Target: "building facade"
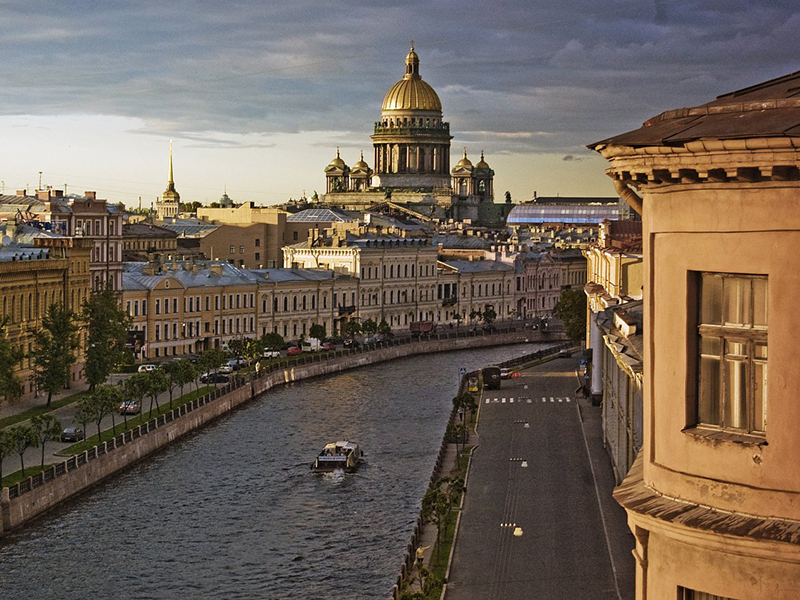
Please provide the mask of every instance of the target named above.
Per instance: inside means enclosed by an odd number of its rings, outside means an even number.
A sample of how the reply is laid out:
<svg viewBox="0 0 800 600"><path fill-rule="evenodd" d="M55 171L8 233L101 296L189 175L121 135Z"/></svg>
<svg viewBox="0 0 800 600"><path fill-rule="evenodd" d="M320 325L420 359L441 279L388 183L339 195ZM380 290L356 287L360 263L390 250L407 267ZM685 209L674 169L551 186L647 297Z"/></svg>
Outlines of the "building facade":
<svg viewBox="0 0 800 600"><path fill-rule="evenodd" d="M800 140L795 133L800 117L796 95L800 74L794 74L721 96L706 105L667 111L647 121L642 128L591 145L611 163L608 171L619 194L642 214L644 282L644 433L641 454L614 496L626 510L635 541L637 599L686 598L791 599L800 587L800 445L795 424L800 420L800 407L796 400L800 371L796 368L797 310L792 300L800 283L789 258L800 244L800 171Z"/></svg>
<svg viewBox="0 0 800 600"><path fill-rule="evenodd" d="M23 386L23 395L28 396L36 393L36 385L33 379L33 366L28 355L33 345L33 334L41 325L42 319L48 307L55 302L66 306L75 313L80 313L84 301L88 299L91 288L91 266L90 259L93 248L92 242L81 238L52 237L48 238L36 238L31 245L8 244L0 245L0 319L6 319L6 335L12 345L24 352L25 356L15 370ZM79 360L72 366L71 383L80 380L84 362ZM81 335L81 348L85 338Z"/></svg>

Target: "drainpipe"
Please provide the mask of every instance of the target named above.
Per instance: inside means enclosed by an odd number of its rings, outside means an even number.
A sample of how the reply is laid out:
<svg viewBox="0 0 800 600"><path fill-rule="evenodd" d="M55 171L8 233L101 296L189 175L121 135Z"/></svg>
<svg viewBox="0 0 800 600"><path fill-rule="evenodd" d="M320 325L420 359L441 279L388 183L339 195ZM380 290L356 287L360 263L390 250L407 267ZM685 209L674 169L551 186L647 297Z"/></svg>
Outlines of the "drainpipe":
<svg viewBox="0 0 800 600"><path fill-rule="evenodd" d="M643 201L641 197L627 185L627 183L618 179L613 179L614 188L622 199L637 213L641 216L642 215Z"/></svg>

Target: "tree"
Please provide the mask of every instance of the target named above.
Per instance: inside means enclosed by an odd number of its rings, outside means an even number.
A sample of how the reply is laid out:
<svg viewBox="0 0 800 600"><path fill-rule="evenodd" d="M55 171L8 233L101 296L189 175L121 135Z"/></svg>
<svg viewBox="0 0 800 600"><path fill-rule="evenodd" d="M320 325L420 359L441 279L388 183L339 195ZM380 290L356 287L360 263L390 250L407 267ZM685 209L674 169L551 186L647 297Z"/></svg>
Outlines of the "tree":
<svg viewBox="0 0 800 600"><path fill-rule="evenodd" d="M141 406L142 400L148 392L148 379L146 373L135 373L124 382L124 393L129 399L134 400ZM127 429L127 410L123 414L125 431Z"/></svg>
<svg viewBox="0 0 800 600"><path fill-rule="evenodd" d="M371 335L377 333L378 329L378 325L373 319L369 318L361 323L361 329L363 333L367 335Z"/></svg>
<svg viewBox="0 0 800 600"><path fill-rule="evenodd" d="M243 357L247 343L248 338L244 337L238 337L228 342L228 347L229 351L234 358L239 359Z"/></svg>
<svg viewBox="0 0 800 600"><path fill-rule="evenodd" d="M6 401L15 400L22 394L23 390L22 385L16 372L16 368L25 354L19 349L13 346L8 338L6 329L9 319L6 317L0 320L0 393Z"/></svg>
<svg viewBox="0 0 800 600"><path fill-rule="evenodd" d="M564 325L565 332L571 340L580 340L585 338L586 334L586 321L587 315L586 296L584 292L580 290L565 290L561 296L553 311L555 315L561 320Z"/></svg>
<svg viewBox="0 0 800 600"><path fill-rule="evenodd" d="M110 414L112 418L112 435L116 436L115 423L115 412L121 403L123 398L118 387L110 385L99 385L93 391L90 397L91 398L92 420L97 424L98 440L99 445L101 441L101 423L104 417Z"/></svg>
<svg viewBox="0 0 800 600"><path fill-rule="evenodd" d="M70 370L76 359L75 352L79 346L78 329L76 322L76 315L70 310L61 304L53 303L47 309L43 317L41 327L33 333L33 346L29 355L34 365L34 378L38 387L47 392L47 399L46 406L50 407L53 394L62 390L68 385L70 378Z"/></svg>
<svg viewBox="0 0 800 600"><path fill-rule="evenodd" d="M325 339L326 335L326 330L324 325L313 323L309 330L309 337L314 338L321 340Z"/></svg>
<svg viewBox="0 0 800 600"><path fill-rule="evenodd" d="M158 402L158 396L167 390L169 385L165 374L160 370L157 370L146 373L147 379L147 389L151 400L150 403L149 414L148 418L152 418L153 404L155 404L157 411L161 411Z"/></svg>
<svg viewBox="0 0 800 600"><path fill-rule="evenodd" d="M342 326L343 335L349 338L352 338L360 334L362 330L361 324L356 320L351 320L346 323Z"/></svg>
<svg viewBox="0 0 800 600"><path fill-rule="evenodd" d="M10 456L15 450L15 445L13 437L11 435L9 430L5 429L0 429L0 490L3 487L2 482L3 477L2 464L6 457Z"/></svg>
<svg viewBox="0 0 800 600"><path fill-rule="evenodd" d="M281 350L285 343L284 338L276 332L270 332L264 334L260 339L260 343L263 349L272 350Z"/></svg>
<svg viewBox="0 0 800 600"><path fill-rule="evenodd" d="M492 306L486 306L483 312L482 318L485 324L490 325L493 323L497 316L496 312Z"/></svg>
<svg viewBox="0 0 800 600"><path fill-rule="evenodd" d="M192 382L197 380L197 370L193 364L188 360L182 360L177 363L177 366L176 378L181 391L181 397L183 394L184 386Z"/></svg>
<svg viewBox="0 0 800 600"><path fill-rule="evenodd" d="M180 385L178 379L179 361L173 361L162 365L161 369L164 373L168 392L169 392L169 408L172 409L173 401L173 391Z"/></svg>
<svg viewBox="0 0 800 600"><path fill-rule="evenodd" d="M510 191L506 191L505 194L505 202L508 204L512 203L512 197Z"/></svg>
<svg viewBox="0 0 800 600"><path fill-rule="evenodd" d="M382 319L378 326L378 333L385 336L392 336L392 330L390 326L385 319Z"/></svg>
<svg viewBox="0 0 800 600"><path fill-rule="evenodd" d="M127 351L125 347L130 320L118 302L117 297L113 290L108 287L94 293L83 304L83 316L88 332L88 345L86 351L86 378L92 390L98 385L103 383L111 372L120 364L124 363L124 356Z"/></svg>
<svg viewBox="0 0 800 600"><path fill-rule="evenodd" d="M33 428L29 425L22 425L13 426L9 431L11 437L14 450L18 453L20 460L22 475L25 478L24 454L27 449L31 447L35 448L38 447L39 439Z"/></svg>
<svg viewBox="0 0 800 600"><path fill-rule="evenodd" d="M81 424L83 432L87 432L87 424L93 420L93 413L91 397L85 396L77 403L76 410L73 416L74 422Z"/></svg>
<svg viewBox="0 0 800 600"><path fill-rule="evenodd" d="M471 321L477 320L482 318L482 313L480 310L474 311L476 310L471 310L473 311L470 311L469 317Z"/></svg>
<svg viewBox="0 0 800 600"><path fill-rule="evenodd" d="M424 522L433 523L437 528L437 536L440 541L442 538L442 533L446 527L447 522L451 508L450 498L446 492L441 488L441 482L438 482L428 489L423 498L422 505L421 515ZM436 543L437 557L437 562L439 559L439 549L442 544Z"/></svg>
<svg viewBox="0 0 800 600"><path fill-rule="evenodd" d="M201 354L198 360L198 367L201 372L206 373L214 372L226 361L226 355L220 348L212 348L207 350Z"/></svg>
<svg viewBox="0 0 800 600"><path fill-rule="evenodd" d="M44 468L45 452L46 442L58 439L62 430L61 424L57 418L51 414L43 414L32 417L30 421L31 425L37 436L41 447L41 467Z"/></svg>

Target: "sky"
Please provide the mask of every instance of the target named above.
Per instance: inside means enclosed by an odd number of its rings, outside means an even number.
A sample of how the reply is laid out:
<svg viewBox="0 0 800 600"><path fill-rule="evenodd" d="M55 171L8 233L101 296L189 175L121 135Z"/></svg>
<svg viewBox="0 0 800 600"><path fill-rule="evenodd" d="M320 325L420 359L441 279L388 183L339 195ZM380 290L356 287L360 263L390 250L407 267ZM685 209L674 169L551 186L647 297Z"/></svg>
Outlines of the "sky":
<svg viewBox="0 0 800 600"><path fill-rule="evenodd" d="M175 182L183 201L215 202L226 190L235 202L274 204L325 190L324 169L341 146L341 157L352 166L361 152L371 161L371 135L385 93L404 74L404 59L412 39L420 59L420 75L438 92L452 135L451 164L466 150L475 163L482 152L495 172L496 201L508 190L516 203L539 196L614 196L604 160L586 149L587 144L633 129L664 110L700 104L731 91L800 70L800 3L794 0L496 0L489 2L438 0L216 1L2 0L0 14L0 194L40 184L73 193L93 190L112 201L147 206L166 188L170 139L173 145Z"/></svg>

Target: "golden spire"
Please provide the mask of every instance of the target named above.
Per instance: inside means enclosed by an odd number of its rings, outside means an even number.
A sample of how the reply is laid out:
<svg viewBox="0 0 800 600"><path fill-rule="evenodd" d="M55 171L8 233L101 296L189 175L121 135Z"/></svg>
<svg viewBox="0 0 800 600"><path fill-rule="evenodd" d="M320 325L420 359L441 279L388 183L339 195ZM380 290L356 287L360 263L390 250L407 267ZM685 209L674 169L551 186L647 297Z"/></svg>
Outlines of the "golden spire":
<svg viewBox="0 0 800 600"><path fill-rule="evenodd" d="M406 72L403 79L419 79L419 58L414 49L413 39L411 43L411 48L406 58Z"/></svg>
<svg viewBox="0 0 800 600"><path fill-rule="evenodd" d="M169 174L168 189L174 189L173 170L172 144L172 140L170 140L169 153Z"/></svg>
<svg viewBox="0 0 800 600"><path fill-rule="evenodd" d="M464 147L463 152L463 158L466 159L467 157L467 151L466 147Z"/></svg>

